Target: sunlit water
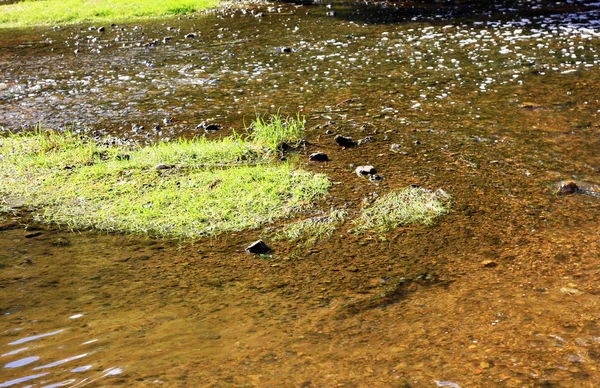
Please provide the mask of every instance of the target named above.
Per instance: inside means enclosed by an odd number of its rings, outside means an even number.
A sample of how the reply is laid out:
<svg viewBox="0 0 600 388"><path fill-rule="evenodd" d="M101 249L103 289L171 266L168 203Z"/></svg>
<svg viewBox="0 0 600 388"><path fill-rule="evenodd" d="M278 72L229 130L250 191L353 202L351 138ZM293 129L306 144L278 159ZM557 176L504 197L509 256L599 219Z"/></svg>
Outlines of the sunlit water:
<svg viewBox="0 0 600 388"><path fill-rule="evenodd" d="M50 231L37 236L6 215L0 229L0 385L71 386L121 385L126 386L427 386L537 386L594 387L600 379L600 328L598 319L599 199L595 194L600 183L599 123L599 3L529 2L488 8L438 5L365 7L356 5L312 6L272 4L244 13L239 10L198 18L109 27L103 32L83 27L0 32L0 125L15 130L41 122L53 128L89 126L93 130L149 141L204 133L194 127L204 121L224 124L223 134L242 129L256 113L306 114L308 149L328 152L329 164L307 164L305 168L326 172L336 184L320 208L343 207L354 217L363 199L413 184L446 190L455 197L454 211L434 227L404 227L385 236L351 235L347 228L310 248L268 241L275 250L273 258L246 256L244 246L266 232L258 230L182 246L164 241ZM373 164L385 179L376 185L357 178L353 166ZM337 134L376 140L352 149L340 149L332 139ZM584 191L570 195L556 195L557 184L575 180ZM390 296L390 284L403 277L417 280Z"/></svg>

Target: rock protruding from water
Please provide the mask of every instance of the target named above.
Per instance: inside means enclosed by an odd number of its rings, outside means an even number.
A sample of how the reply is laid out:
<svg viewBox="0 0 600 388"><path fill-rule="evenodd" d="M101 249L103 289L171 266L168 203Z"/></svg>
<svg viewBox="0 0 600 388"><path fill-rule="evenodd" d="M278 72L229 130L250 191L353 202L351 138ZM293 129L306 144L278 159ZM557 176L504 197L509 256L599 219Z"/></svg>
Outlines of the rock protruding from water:
<svg viewBox="0 0 600 388"><path fill-rule="evenodd" d="M326 162L329 160L327 154L323 152L316 152L309 155L309 161L322 162Z"/></svg>
<svg viewBox="0 0 600 388"><path fill-rule="evenodd" d="M358 166L355 170L355 174L356 172L357 176L365 178L376 175L377 171L376 170L373 166L368 165L366 166Z"/></svg>
<svg viewBox="0 0 600 388"><path fill-rule="evenodd" d="M216 124L212 123L214 124L209 124L205 126L204 131L208 133L212 133L221 130L221 126L220 124Z"/></svg>
<svg viewBox="0 0 600 388"><path fill-rule="evenodd" d="M335 142L340 146L347 148L353 147L357 145L356 141L354 141L351 137L347 137L339 135L336 135L334 138Z"/></svg>
<svg viewBox="0 0 600 388"><path fill-rule="evenodd" d="M581 190L576 183L572 181L567 181L569 182L563 182L559 187L557 191L557 194L562 195L567 195L577 193Z"/></svg>
<svg viewBox="0 0 600 388"><path fill-rule="evenodd" d="M271 251L271 248L268 246L266 244L261 238L250 245L245 249L246 252L250 254L263 254L267 253Z"/></svg>
<svg viewBox="0 0 600 388"><path fill-rule="evenodd" d="M208 124L210 123L203 122L199 124L196 127L197 130L203 130L207 133L214 133L220 131L222 127L222 125L214 123Z"/></svg>

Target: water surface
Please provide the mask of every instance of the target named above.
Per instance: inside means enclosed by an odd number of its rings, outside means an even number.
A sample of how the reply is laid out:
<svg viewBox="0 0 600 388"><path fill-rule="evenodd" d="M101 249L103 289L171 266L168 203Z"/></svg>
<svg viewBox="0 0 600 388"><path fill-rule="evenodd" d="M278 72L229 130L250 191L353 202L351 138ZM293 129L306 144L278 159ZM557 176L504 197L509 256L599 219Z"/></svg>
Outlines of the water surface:
<svg viewBox="0 0 600 388"><path fill-rule="evenodd" d="M204 133L194 128L203 121L224 124L221 136L242 128L257 113L305 114L308 122L306 153L325 150L331 160L326 164L306 164L306 168L326 172L337 185L318 208L345 207L352 218L359 211L361 200L412 184L444 189L455 197L454 211L433 227L404 227L384 236L350 234L350 223L328 239L309 247L269 241L275 250L273 258L248 257L242 249L266 231L249 231L184 245L161 240L48 230L37 236L30 218L5 216L0 227L0 347L3 387L11 384L227 386L507 386L593 387L599 379L600 330L598 318L599 199L591 194L555 195L557 182L575 180L591 187L600 184L598 4L569 2L514 2L480 7L399 3L369 7L336 3L331 7L272 3L246 12L235 10L197 18L109 27L103 32L89 26L0 32L0 125L15 131L42 123L56 129L72 126L149 142ZM374 165L384 178L381 184L369 183L352 173L356 165ZM375 141L344 150L333 142L335 133ZM400 152L389 152L391 144L400 144Z"/></svg>

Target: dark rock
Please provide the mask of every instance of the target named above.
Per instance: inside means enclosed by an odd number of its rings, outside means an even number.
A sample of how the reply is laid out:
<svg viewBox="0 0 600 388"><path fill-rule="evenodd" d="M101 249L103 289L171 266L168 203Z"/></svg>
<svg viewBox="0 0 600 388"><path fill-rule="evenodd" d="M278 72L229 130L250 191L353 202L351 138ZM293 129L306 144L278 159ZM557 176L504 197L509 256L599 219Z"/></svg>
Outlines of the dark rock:
<svg viewBox="0 0 600 388"><path fill-rule="evenodd" d="M166 36L162 39L163 43L168 43L171 39L172 41L172 37L168 36Z"/></svg>
<svg viewBox="0 0 600 388"><path fill-rule="evenodd" d="M377 182L383 180L383 177L380 175L376 174L372 174L369 176L369 180L373 182Z"/></svg>
<svg viewBox="0 0 600 388"><path fill-rule="evenodd" d="M209 124L204 127L204 131L208 133L216 132L217 131L221 130L221 127L223 127L219 124Z"/></svg>
<svg viewBox="0 0 600 388"><path fill-rule="evenodd" d="M330 11L326 12L326 15L329 16L333 17L337 15L337 12L335 11Z"/></svg>
<svg viewBox="0 0 600 388"><path fill-rule="evenodd" d="M99 27L97 31L99 32L103 32L107 29L103 26L102 26L100 27Z"/></svg>
<svg viewBox="0 0 600 388"><path fill-rule="evenodd" d="M281 52L285 53L289 53L293 51L292 50L290 47L283 47L282 49L281 47Z"/></svg>
<svg viewBox="0 0 600 388"><path fill-rule="evenodd" d="M267 246L265 242L261 239L259 239L246 248L245 250L247 253L258 254L263 254L267 253L271 251L271 248Z"/></svg>
<svg viewBox="0 0 600 388"><path fill-rule="evenodd" d="M494 268L498 266L498 265L495 261L488 259L481 261L481 265L486 268Z"/></svg>
<svg viewBox="0 0 600 388"><path fill-rule="evenodd" d="M196 38L197 35L194 33L188 33L190 34L186 34L185 37L186 38L193 39L191 38Z"/></svg>
<svg viewBox="0 0 600 388"><path fill-rule="evenodd" d="M326 162L329 160L327 154L326 154L323 152L316 152L308 156L310 161L322 162Z"/></svg>
<svg viewBox="0 0 600 388"><path fill-rule="evenodd" d="M34 232L26 234L25 235L24 237L28 239L32 238L37 237L43 234L43 232L39 231L35 232Z"/></svg>
<svg viewBox="0 0 600 388"><path fill-rule="evenodd" d="M376 170L373 166L367 165L369 166L358 166L355 170L357 176L362 177L366 177L370 176L375 175L377 171Z"/></svg>
<svg viewBox="0 0 600 388"><path fill-rule="evenodd" d="M580 191L580 189L575 182L571 181L567 182L564 182L559 188L557 192L557 194L562 195L566 195L576 193Z"/></svg>
<svg viewBox="0 0 600 388"><path fill-rule="evenodd" d="M375 137L371 136L367 136L367 137L358 140L358 145L362 145L363 144L372 142L376 141Z"/></svg>
<svg viewBox="0 0 600 388"><path fill-rule="evenodd" d="M348 148L356 146L358 144L350 137L345 137L340 135L336 135L334 138L335 142L340 146Z"/></svg>

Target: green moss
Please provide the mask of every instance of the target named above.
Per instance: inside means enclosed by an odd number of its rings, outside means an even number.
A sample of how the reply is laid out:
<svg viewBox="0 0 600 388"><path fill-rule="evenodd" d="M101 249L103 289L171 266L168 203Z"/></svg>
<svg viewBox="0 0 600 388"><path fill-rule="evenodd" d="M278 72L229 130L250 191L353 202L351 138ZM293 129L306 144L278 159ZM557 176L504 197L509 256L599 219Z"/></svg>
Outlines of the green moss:
<svg viewBox="0 0 600 388"><path fill-rule="evenodd" d="M367 230L372 230L376 232L385 232L403 225L410 224L420 224L431 225L441 216L449 212L452 202L451 195L440 189L433 191L418 187L409 187L397 192L391 192L377 199L372 203L365 203L363 206L361 216L354 221L355 225L354 231L359 232Z"/></svg>
<svg viewBox="0 0 600 388"><path fill-rule="evenodd" d="M27 205L39 209L37 216L41 221L57 223L72 228L84 228L165 236L189 239L260 226L281 217L287 217L307 207L328 190L330 184L326 176L296 169L289 163L277 163L257 144L237 138L229 138L218 141L200 139L157 144L150 147L138 147L134 145L110 145L77 136L71 133L38 132L34 134L12 135L0 139L0 163L5 167L0 173L0 199L18 198Z"/></svg>
<svg viewBox="0 0 600 388"><path fill-rule="evenodd" d="M105 0L101 1L83 0L26 0L12 4L0 5L0 28L63 24L89 22L105 22L126 21L147 18L187 14L215 7L219 4L218 0L172 0L154 1L132 0Z"/></svg>

